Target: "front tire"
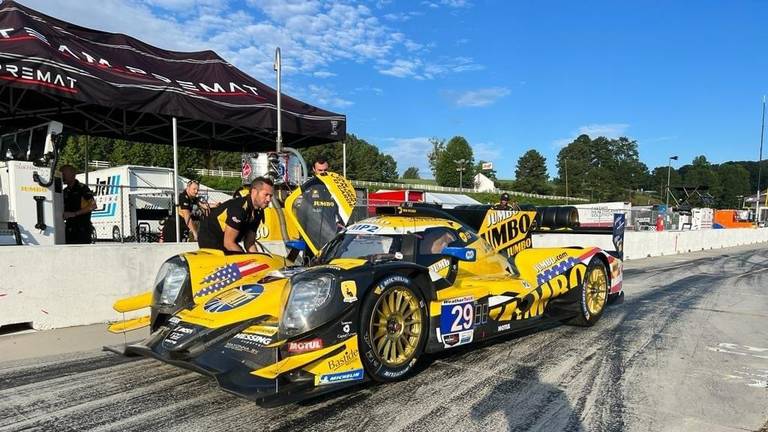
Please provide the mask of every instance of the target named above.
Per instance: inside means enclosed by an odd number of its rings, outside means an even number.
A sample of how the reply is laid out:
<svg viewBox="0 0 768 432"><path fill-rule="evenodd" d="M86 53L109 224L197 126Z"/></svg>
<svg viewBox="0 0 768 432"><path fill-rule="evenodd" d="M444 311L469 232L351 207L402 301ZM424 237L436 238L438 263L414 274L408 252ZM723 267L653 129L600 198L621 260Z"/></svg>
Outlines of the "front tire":
<svg viewBox="0 0 768 432"><path fill-rule="evenodd" d="M601 259L593 258L588 265L585 275L580 288L579 299L579 311L577 316L570 321L570 324L587 327L595 324L600 318L607 304L609 288L607 270Z"/></svg>
<svg viewBox="0 0 768 432"><path fill-rule="evenodd" d="M362 337L361 357L365 370L373 380L382 382L395 381L404 377L413 367L422 353L427 340L428 324L428 315L425 301L420 289L408 278L399 275L385 278L367 295L362 306L359 333Z"/></svg>

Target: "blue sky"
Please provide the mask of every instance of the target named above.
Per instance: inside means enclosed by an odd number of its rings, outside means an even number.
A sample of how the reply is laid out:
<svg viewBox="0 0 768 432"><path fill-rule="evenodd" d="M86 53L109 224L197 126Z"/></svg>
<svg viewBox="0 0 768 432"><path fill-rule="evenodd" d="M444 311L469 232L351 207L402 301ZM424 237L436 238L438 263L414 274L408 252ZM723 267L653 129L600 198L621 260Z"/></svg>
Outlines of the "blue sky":
<svg viewBox="0 0 768 432"><path fill-rule="evenodd" d="M316 0L101 0L98 8L90 1L21 0L22 4L80 25L129 34L164 48L184 51L211 49L266 84L274 85L272 66L275 45L283 48L285 92L306 101L348 116L348 130L395 157L401 172L411 165L419 167L422 175L430 176L426 160L430 137L464 136L474 148L476 159L492 160L501 178L513 178L516 161L527 150L535 148L547 157L550 175L555 175L555 159L560 147L581 133L614 137L625 135L638 141L641 159L651 168L666 164L668 155L678 154L682 165L701 153L714 162L758 159L761 97L768 91L768 56L763 48L767 35L768 1L649 2L426 0L399 1L377 0L357 2Z"/></svg>

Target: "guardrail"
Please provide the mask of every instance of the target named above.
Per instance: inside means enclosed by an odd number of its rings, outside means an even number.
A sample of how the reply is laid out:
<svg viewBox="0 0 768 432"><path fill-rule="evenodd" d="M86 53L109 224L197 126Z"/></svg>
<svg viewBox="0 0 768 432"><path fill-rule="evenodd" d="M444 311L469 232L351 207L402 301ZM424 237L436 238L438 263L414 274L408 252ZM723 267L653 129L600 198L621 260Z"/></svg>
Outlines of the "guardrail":
<svg viewBox="0 0 768 432"><path fill-rule="evenodd" d="M432 192L459 193L480 193L475 189L465 188L445 187L436 185L422 184L412 184L388 182L375 182L356 180L351 180L352 184L357 187L375 187L389 189L410 189L427 191ZM551 195L546 195L507 190L498 189L488 192L497 194L506 193L516 196L532 198L536 198L556 200L565 200L577 202L589 202L589 199Z"/></svg>
<svg viewBox="0 0 768 432"><path fill-rule="evenodd" d="M218 170L214 169L205 169L198 168L192 170L199 175L204 176L213 176L224 177L241 178L241 171L234 171L219 169Z"/></svg>

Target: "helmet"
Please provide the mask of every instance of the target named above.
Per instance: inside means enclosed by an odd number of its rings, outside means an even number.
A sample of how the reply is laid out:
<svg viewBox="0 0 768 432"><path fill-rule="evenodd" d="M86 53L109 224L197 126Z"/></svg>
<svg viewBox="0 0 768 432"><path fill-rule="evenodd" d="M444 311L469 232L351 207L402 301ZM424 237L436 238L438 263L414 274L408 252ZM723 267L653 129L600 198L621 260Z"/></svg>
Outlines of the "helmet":
<svg viewBox="0 0 768 432"><path fill-rule="evenodd" d="M509 201L509 194L507 193L502 193L500 197L500 201Z"/></svg>

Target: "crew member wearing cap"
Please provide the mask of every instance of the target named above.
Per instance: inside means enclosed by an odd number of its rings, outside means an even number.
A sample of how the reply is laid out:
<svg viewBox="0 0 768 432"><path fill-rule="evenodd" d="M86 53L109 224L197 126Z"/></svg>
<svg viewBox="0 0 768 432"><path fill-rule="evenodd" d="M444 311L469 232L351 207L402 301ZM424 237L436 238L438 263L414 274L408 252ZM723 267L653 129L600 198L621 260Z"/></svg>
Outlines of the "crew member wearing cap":
<svg viewBox="0 0 768 432"><path fill-rule="evenodd" d="M507 193L503 193L500 195L500 199L499 203L493 206L492 209L497 210L512 210L513 208L509 204L509 194Z"/></svg>

